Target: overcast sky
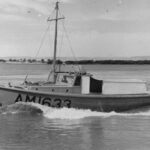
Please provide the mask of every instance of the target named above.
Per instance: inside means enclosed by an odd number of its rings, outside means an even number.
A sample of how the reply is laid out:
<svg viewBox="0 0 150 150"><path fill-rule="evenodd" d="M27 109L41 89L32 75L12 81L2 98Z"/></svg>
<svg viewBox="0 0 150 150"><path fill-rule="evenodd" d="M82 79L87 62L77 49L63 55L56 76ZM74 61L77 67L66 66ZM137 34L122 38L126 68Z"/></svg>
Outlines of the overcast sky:
<svg viewBox="0 0 150 150"><path fill-rule="evenodd" d="M150 56L150 0L61 0L60 7L61 14L65 15L65 26L67 30L72 48L75 56L86 57L121 57L144 56ZM54 7L54 0L0 0L0 57L21 56L32 56L32 57L36 56L38 50L44 34L47 28L48 24L46 20L52 11ZM62 31L61 23L59 23L59 30L58 53L61 56L73 56L72 52L67 44L68 44L67 40L65 39L65 35ZM51 31L47 35L47 39L45 40L44 45L41 49L38 56L41 57L49 56L52 57L53 50L53 26L51 22L50 26ZM65 43L62 47L60 43ZM48 38L49 34L51 38Z"/></svg>

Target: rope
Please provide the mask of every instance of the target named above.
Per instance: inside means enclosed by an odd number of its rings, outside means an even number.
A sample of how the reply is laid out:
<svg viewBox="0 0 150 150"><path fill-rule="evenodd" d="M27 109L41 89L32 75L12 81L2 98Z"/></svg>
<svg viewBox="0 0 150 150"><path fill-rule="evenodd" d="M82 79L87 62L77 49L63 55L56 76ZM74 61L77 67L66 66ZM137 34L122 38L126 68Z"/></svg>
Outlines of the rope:
<svg viewBox="0 0 150 150"><path fill-rule="evenodd" d="M64 32L62 32L61 38L59 52L58 50L60 57L61 55L62 49L64 36ZM63 29L63 31L64 31L64 30Z"/></svg>
<svg viewBox="0 0 150 150"><path fill-rule="evenodd" d="M44 42L44 40L50 27L50 24L49 24L43 36L38 50L36 55L35 56L36 59L38 55Z"/></svg>
<svg viewBox="0 0 150 150"><path fill-rule="evenodd" d="M63 26L67 40L68 40L69 46L71 50L73 56L76 61L78 61L77 57L76 57L72 47L71 44L71 42L66 29L64 25L64 24L63 22ZM79 70L80 72L81 70L79 66L78 64L77 66Z"/></svg>
<svg viewBox="0 0 150 150"><path fill-rule="evenodd" d="M72 46L71 41L68 34L66 29L65 26L64 22L62 20L62 25L65 32L66 39L68 40L69 46L70 49L73 57L77 62L78 60L73 50ZM80 72L81 70L78 64L77 66L79 70ZM63 15L62 16L60 11L59 9L59 13L62 17ZM73 67L74 67L74 66L73 65ZM75 70L75 69L74 68L74 70Z"/></svg>
<svg viewBox="0 0 150 150"><path fill-rule="evenodd" d="M50 22L42 37L42 39L38 50L35 56L36 59L37 57L38 56L42 46L44 42L44 40L49 30L51 22ZM50 14L48 18L50 18L53 14L55 10L54 8L53 10ZM28 73L25 77L24 82L26 81L29 75Z"/></svg>

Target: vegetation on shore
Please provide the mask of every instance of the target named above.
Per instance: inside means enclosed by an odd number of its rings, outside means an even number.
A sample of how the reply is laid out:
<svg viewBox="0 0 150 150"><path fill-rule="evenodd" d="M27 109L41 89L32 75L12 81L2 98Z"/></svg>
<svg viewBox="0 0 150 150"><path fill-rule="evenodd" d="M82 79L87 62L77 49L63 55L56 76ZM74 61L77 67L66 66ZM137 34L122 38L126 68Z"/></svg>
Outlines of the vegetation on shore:
<svg viewBox="0 0 150 150"><path fill-rule="evenodd" d="M77 61L69 60L63 61L59 59L55 62L58 64L79 64L83 65L90 64L140 64L138 65L143 64L150 64L150 60L91 60L93 59L85 60L75 60ZM48 64L52 64L53 62L53 60L51 59L26 59L27 58L21 59L13 59L11 58L7 60L3 59L0 59L0 62L13 63L35 63Z"/></svg>

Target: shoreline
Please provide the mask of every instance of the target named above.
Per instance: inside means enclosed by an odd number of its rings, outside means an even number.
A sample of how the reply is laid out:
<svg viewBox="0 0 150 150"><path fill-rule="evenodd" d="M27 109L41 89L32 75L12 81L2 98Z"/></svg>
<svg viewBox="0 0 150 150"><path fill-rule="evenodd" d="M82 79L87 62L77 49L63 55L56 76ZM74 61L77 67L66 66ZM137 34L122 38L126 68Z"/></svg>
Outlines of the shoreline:
<svg viewBox="0 0 150 150"><path fill-rule="evenodd" d="M56 62L56 64L61 65L61 64L72 65L150 65L150 60L110 60L112 59L108 60L91 60L93 59L85 60L80 60L76 61L70 60L63 61L59 59ZM49 59L48 60L40 59L42 60L30 59L29 60L23 59L24 60L20 59L12 59L10 60L0 59L0 63L17 64L50 64L50 66L53 62L53 61Z"/></svg>

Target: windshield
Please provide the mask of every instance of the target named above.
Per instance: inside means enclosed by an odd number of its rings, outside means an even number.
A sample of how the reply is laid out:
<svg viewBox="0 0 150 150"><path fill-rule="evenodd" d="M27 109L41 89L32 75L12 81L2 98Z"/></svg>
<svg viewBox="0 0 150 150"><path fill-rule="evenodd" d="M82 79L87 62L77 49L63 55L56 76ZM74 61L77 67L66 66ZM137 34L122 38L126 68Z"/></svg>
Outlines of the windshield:
<svg viewBox="0 0 150 150"><path fill-rule="evenodd" d="M73 75L63 74L58 74L57 81L57 83L67 84L71 84L72 85L74 81L74 77L75 78Z"/></svg>

